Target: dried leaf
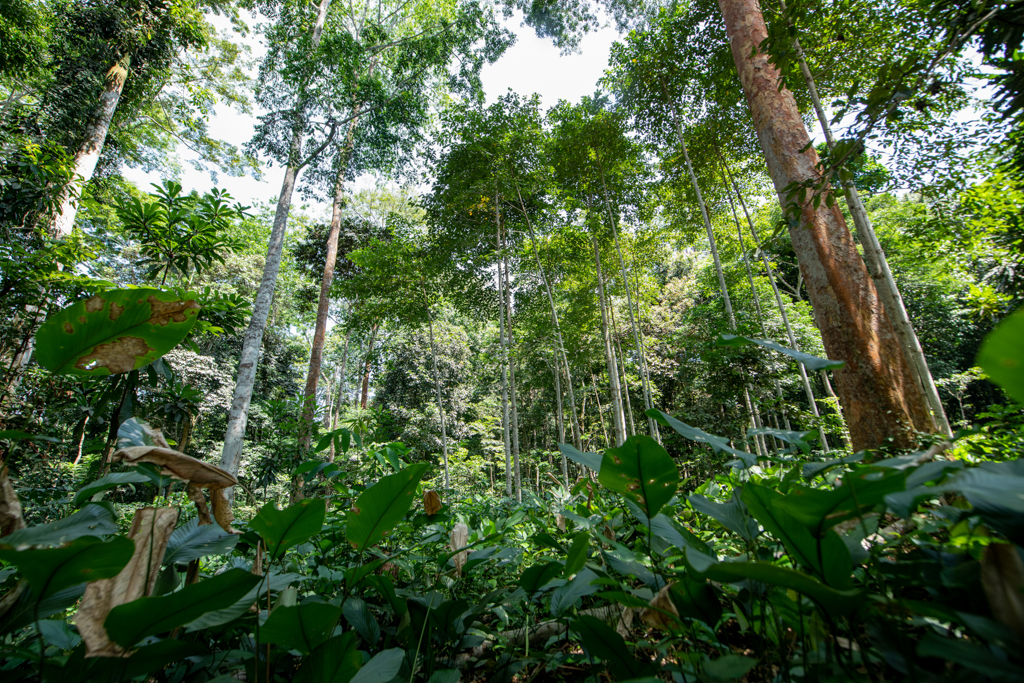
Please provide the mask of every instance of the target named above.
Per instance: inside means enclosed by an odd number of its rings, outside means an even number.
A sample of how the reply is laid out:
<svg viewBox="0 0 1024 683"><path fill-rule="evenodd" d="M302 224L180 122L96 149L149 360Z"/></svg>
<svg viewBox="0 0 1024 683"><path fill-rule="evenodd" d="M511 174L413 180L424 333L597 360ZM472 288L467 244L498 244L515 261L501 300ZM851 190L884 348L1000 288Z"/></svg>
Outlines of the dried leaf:
<svg viewBox="0 0 1024 683"><path fill-rule="evenodd" d="M561 514L556 514L556 526L560 531L565 532L566 530L566 518Z"/></svg>
<svg viewBox="0 0 1024 683"><path fill-rule="evenodd" d="M432 490L424 491L423 498L423 503L426 515L431 516L437 513L441 509L442 505L440 498L437 492Z"/></svg>
<svg viewBox="0 0 1024 683"><path fill-rule="evenodd" d="M174 507L160 508L145 507L137 511L128 537L135 542L135 551L130 561L118 575L110 579L94 581L88 584L82 603L75 617L75 622L87 648L87 657L123 657L128 656L124 649L109 639L103 625L112 608L151 594L157 578L166 548L178 519L179 509Z"/></svg>
<svg viewBox="0 0 1024 683"><path fill-rule="evenodd" d="M221 527L228 533L239 534L231 525L234 520L234 516L229 502L226 495L225 487L214 487L210 486L210 496L214 518Z"/></svg>
<svg viewBox="0 0 1024 683"><path fill-rule="evenodd" d="M1019 639L1024 643L1024 575L1024 566L1018 550L1014 545L1003 543L992 543L985 548L981 563L981 582L993 613L996 619L1013 630Z"/></svg>
<svg viewBox="0 0 1024 683"><path fill-rule="evenodd" d="M454 527L450 535L450 542L449 547L451 551L458 551L463 548L468 544L469 532L467 525L463 523L458 523ZM464 550L454 555L452 559L456 569L457 575L461 575L461 571L468 558L468 550Z"/></svg>
<svg viewBox="0 0 1024 683"><path fill-rule="evenodd" d="M198 525L212 525L213 523L210 514L209 508L201 486L190 481L186 488L186 492L189 499L195 504L197 509Z"/></svg>
<svg viewBox="0 0 1024 683"><path fill-rule="evenodd" d="M113 454L113 461L123 460L127 465L136 465L143 462L157 465L163 474L181 481L189 481L200 485L205 488L234 486L237 482L236 478L224 470L168 448L143 446L121 448Z"/></svg>
<svg viewBox="0 0 1024 683"><path fill-rule="evenodd" d="M678 624L679 613L671 598L671 585L665 585L649 603L650 607L643 610L641 616L644 622L653 627L663 630L670 630L674 623ZM674 619L668 615L675 615Z"/></svg>
<svg viewBox="0 0 1024 683"><path fill-rule="evenodd" d="M8 468L4 465L0 470L0 537L7 536L26 527L23 517L22 507L15 491L8 478Z"/></svg>

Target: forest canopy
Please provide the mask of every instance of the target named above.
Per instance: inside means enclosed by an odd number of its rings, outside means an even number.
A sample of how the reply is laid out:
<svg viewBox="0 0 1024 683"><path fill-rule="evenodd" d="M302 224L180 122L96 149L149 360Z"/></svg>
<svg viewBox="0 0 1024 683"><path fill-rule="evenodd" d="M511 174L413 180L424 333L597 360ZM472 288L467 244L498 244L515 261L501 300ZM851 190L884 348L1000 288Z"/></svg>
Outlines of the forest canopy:
<svg viewBox="0 0 1024 683"><path fill-rule="evenodd" d="M931 0L695 0L667 3L489 0L260 0L0 0L0 667L6 680L356 683L492 681L999 681L1024 679L1024 165L1021 8L1014 2ZM567 54L603 25L620 33L592 95L546 103L533 91L486 98L482 74L512 48L520 22ZM226 176L271 179L280 189L245 206L217 181ZM253 137L241 146L218 138L217 114L230 109L255 121ZM185 164L210 173L213 187L187 187ZM151 186L132 182L138 170L160 176Z"/></svg>

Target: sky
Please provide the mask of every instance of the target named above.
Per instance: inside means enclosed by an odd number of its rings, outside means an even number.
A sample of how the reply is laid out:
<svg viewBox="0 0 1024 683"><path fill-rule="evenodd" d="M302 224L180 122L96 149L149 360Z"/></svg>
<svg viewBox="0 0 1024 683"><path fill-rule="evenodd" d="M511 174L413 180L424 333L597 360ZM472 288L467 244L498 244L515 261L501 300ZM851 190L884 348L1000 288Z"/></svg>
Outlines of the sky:
<svg viewBox="0 0 1024 683"><path fill-rule="evenodd" d="M577 102L583 96L593 94L606 67L611 46L619 36L613 27L604 28L584 37L578 53L562 57L549 39L538 39L531 28L519 25L521 18L510 19L508 26L516 35L516 42L496 63L484 67L481 76L487 101L491 103L510 89L522 95L540 94L544 110L551 107L561 99ZM216 187L227 190L236 200L248 205L277 198L284 170L277 166L265 169L262 181L251 177L235 177L219 174L215 184L207 172L196 170L185 162L180 180L186 192L193 190L204 192ZM210 135L236 145L244 144L253 134L255 117L240 114L226 107L217 107L215 119L210 122ZM159 172L146 173L136 169L125 169L124 175L143 189L161 180ZM366 178L357 181L357 186L373 186L374 180ZM259 44L253 44L253 53L258 56L263 50ZM186 149L178 152L186 161L190 155Z"/></svg>

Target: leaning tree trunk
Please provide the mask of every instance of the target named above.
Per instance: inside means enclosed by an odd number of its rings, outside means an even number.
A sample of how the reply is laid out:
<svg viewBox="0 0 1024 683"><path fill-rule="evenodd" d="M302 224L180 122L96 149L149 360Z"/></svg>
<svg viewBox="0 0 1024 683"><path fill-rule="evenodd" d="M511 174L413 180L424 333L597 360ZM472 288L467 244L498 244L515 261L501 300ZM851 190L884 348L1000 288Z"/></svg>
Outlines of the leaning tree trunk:
<svg viewBox="0 0 1024 683"><path fill-rule="evenodd" d="M92 178L100 156L129 71L131 59L129 55L114 64L106 73L103 90L100 95L98 104L86 126L84 138L73 158L74 176L62 192L60 214L54 218L54 233L57 238L61 239L70 235L73 229L79 205L79 196L86 183Z"/></svg>
<svg viewBox="0 0 1024 683"><path fill-rule="evenodd" d="M910 362L910 370L923 393L931 410L935 428L951 438L952 432L940 397L918 337L911 321L882 247L853 180L846 180L841 183L856 230L864 248L864 258L874 280L879 296L891 321L905 356ZM827 117L822 106L813 76L808 66L799 40L794 37L794 50L822 131L829 149L834 149L836 142Z"/></svg>
<svg viewBox="0 0 1024 683"><path fill-rule="evenodd" d="M846 361L835 373L837 392L845 409L854 449L874 448L890 441L897 447L913 447L916 431L931 431L932 421L888 316L838 207L823 200L816 206L810 197L798 206L800 223L790 225L789 232L828 357ZM757 0L719 0L733 55L774 185L783 208L790 206L790 188L804 182L818 183L818 158L791 92L778 88L779 72L758 49L768 34Z"/></svg>
<svg viewBox="0 0 1024 683"><path fill-rule="evenodd" d="M626 431L616 357L611 343L610 328L606 303L605 285L601 266L600 251L596 237L592 237L592 243L594 248L596 273L601 315L602 335L609 378L613 432L615 436L615 447L621 446L626 438Z"/></svg>
<svg viewBox="0 0 1024 683"><path fill-rule="evenodd" d="M708 210L702 194L690 160L684 138L681 118L676 110L677 135L687 171L695 194L706 230L720 288L730 327L733 333L737 333L737 325L722 266ZM756 429L760 427L759 420L754 411L754 406L751 400L749 389L745 385L744 390L744 403L752 426ZM761 442L755 438L755 442L760 451ZM744 442L748 441L745 433Z"/></svg>
<svg viewBox="0 0 1024 683"><path fill-rule="evenodd" d="M301 167L304 137L301 122L294 131L289 150L289 157L276 208L264 269L249 324L244 335L233 399L229 412L220 466L234 476L238 473L251 398L254 386L262 338L272 306L275 287L283 255L283 245L294 187ZM319 43L331 0L321 0L312 36L312 45L314 49ZM233 502L234 487L227 489L229 503Z"/></svg>
<svg viewBox="0 0 1024 683"><path fill-rule="evenodd" d="M353 147L355 131L360 117L354 115L349 122L345 143L339 159L335 184L330 229L327 240L327 248L325 264L322 278L316 319L304 394L305 399L302 418L303 425L302 446L308 449L312 434L312 429L316 406L316 393L322 362L323 351L326 339L326 329L330 303L330 290L333 283L344 202L344 183L350 155ZM353 114L359 109L355 106Z"/></svg>
<svg viewBox="0 0 1024 683"><path fill-rule="evenodd" d="M445 421L445 415L443 407L440 378L438 370L436 349L432 318L432 315L428 304L427 311L433 371L437 400L440 423L445 487L446 490L450 489L450 482L448 460L448 451Z"/></svg>

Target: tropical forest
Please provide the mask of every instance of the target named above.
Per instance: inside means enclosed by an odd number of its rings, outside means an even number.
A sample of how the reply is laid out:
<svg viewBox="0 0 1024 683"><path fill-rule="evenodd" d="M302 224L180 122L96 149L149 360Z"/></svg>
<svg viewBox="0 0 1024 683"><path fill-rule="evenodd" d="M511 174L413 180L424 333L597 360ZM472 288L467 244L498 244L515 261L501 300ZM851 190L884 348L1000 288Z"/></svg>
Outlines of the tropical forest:
<svg viewBox="0 0 1024 683"><path fill-rule="evenodd" d="M1024 100L1024 2L1011 0L0 0L0 681L120 683L649 683L1008 682L1024 680Z"/></svg>

